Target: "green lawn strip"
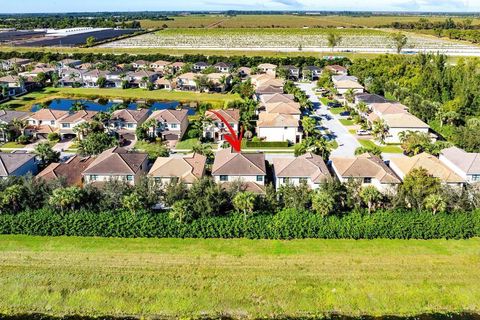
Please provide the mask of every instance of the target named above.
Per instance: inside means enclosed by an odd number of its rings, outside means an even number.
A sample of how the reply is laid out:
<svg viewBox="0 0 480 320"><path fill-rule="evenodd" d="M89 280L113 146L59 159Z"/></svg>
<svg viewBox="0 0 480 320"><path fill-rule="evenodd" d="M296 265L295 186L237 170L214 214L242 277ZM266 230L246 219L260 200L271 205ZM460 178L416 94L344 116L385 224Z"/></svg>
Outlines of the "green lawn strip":
<svg viewBox="0 0 480 320"><path fill-rule="evenodd" d="M319 98L319 99L323 105L326 105L330 102L334 102L333 100L329 99L326 97L323 97Z"/></svg>
<svg viewBox="0 0 480 320"><path fill-rule="evenodd" d="M160 145L162 143L158 142L153 142L141 141L137 141L134 147L135 149L148 153L153 152L157 150L156 147Z"/></svg>
<svg viewBox="0 0 480 320"><path fill-rule="evenodd" d="M45 313L56 316L77 314L95 316L120 315L184 317L230 316L248 318L317 315L334 312L347 315L414 315L437 312L480 312L480 259L478 255L480 239L456 240L297 240L288 241L233 239L141 239L10 236L0 236L0 314Z"/></svg>
<svg viewBox="0 0 480 320"><path fill-rule="evenodd" d="M342 113L346 111L347 110L343 107L340 107L336 108L330 108L329 110L332 114L336 114L337 115Z"/></svg>
<svg viewBox="0 0 480 320"><path fill-rule="evenodd" d="M235 94L201 93L193 92L176 91L154 90L150 91L143 89L119 89L115 88L111 89L101 88L51 88L51 91L66 97L77 97L93 99L98 98L125 99L143 99L161 101L177 101L185 103L192 102L201 102L210 103L216 107L223 107L229 102L241 99L239 95Z"/></svg>
<svg viewBox="0 0 480 320"><path fill-rule="evenodd" d="M383 154L384 153L403 153L403 149L397 145L388 145L380 146L376 144L373 141L364 139L358 139L358 142L364 147L368 148L379 147Z"/></svg>
<svg viewBox="0 0 480 320"><path fill-rule="evenodd" d="M348 132L353 135L356 135L357 130L355 129L349 129Z"/></svg>
<svg viewBox="0 0 480 320"><path fill-rule="evenodd" d="M190 150L192 149L194 145L198 144L200 142L198 138L187 138L183 140L178 142L175 147L175 149L184 150Z"/></svg>
<svg viewBox="0 0 480 320"><path fill-rule="evenodd" d="M3 148L9 149L10 148L20 149L25 147L25 145L12 141L8 142L0 146Z"/></svg>
<svg viewBox="0 0 480 320"><path fill-rule="evenodd" d="M351 126L355 125L354 121L353 120L345 119L339 119L340 123L345 126Z"/></svg>

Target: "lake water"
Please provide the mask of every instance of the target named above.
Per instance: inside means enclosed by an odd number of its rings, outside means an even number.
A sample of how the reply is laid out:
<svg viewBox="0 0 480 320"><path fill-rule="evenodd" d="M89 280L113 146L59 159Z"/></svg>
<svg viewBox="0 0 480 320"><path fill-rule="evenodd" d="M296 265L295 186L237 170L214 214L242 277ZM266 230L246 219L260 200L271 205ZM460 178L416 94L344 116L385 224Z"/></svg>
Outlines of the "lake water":
<svg viewBox="0 0 480 320"><path fill-rule="evenodd" d="M58 110L69 111L73 106L76 102L81 102L85 106L85 110L90 111L104 112L108 112L112 107L120 103L112 101L107 101L104 103L97 102L89 100L62 99L54 99L48 103L49 108L53 110ZM153 111L157 110L170 109L174 109L179 106L179 102L175 101L169 102L155 102L150 105L149 110ZM139 104L134 102L128 104L127 108L133 110L137 109ZM197 111L193 108L189 107L182 107L188 110L188 115L194 115ZM31 110L33 112L37 111L42 107L39 105L34 105Z"/></svg>

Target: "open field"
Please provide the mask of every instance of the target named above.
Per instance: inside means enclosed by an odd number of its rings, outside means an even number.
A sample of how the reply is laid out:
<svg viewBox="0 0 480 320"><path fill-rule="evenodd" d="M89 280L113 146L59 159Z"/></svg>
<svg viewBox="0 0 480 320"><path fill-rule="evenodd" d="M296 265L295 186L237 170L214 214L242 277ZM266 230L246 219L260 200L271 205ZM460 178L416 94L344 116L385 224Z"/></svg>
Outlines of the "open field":
<svg viewBox="0 0 480 320"><path fill-rule="evenodd" d="M434 312L480 312L480 239L419 241L415 240L312 240L278 241L245 240L129 239L61 237L0 236L0 314L12 314L37 312L51 314L175 316L224 315L259 317L317 315L333 312L351 315L367 314L372 315L395 314L400 316Z"/></svg>
<svg viewBox="0 0 480 320"><path fill-rule="evenodd" d="M102 48L143 48L202 49L243 51L253 50L258 51L299 51L324 52L329 50L329 45L327 39L329 33L339 34L342 38L335 50L339 52L364 52L369 53L394 52L394 43L390 36L391 30L348 28L344 29L330 28L317 29L289 28L215 28L211 29L195 28L170 28L153 33L146 34L101 45ZM480 47L464 42L441 39L426 35L411 33L406 33L408 40L405 50L416 52L428 51L433 52L437 51L451 55L480 55Z"/></svg>
<svg viewBox="0 0 480 320"><path fill-rule="evenodd" d="M230 28L238 28L277 27L293 28L310 27L374 27L388 25L394 22L417 22L422 16L409 16L405 15L399 16L380 15L376 16L341 16L337 15L319 16L305 16L282 14L284 15L239 15L235 16L215 15L205 15L175 16L173 21L140 20L142 27L147 28L158 28L166 25L170 28L211 28L215 27ZM431 22L445 21L447 16L426 16ZM455 22L465 20L461 17L452 17ZM480 24L480 19L473 19L473 24Z"/></svg>
<svg viewBox="0 0 480 320"><path fill-rule="evenodd" d="M128 99L164 101L178 101L182 103L197 102L211 103L215 107L222 107L229 102L241 98L236 94L231 94L203 93L176 91L170 91L160 90L148 91L144 89L128 89L70 88L53 88L49 87L39 91L33 92L16 99L0 105L0 108L13 109L21 111L28 111L36 104L52 100L56 98L85 98L92 99L96 98L119 99Z"/></svg>

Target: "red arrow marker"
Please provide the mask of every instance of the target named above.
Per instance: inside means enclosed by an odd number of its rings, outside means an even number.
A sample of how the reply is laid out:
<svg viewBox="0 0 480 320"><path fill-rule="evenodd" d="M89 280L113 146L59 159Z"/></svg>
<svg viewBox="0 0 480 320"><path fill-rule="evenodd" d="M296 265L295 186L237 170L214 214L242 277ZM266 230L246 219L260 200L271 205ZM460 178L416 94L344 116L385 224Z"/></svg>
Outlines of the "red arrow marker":
<svg viewBox="0 0 480 320"><path fill-rule="evenodd" d="M231 143L230 144L236 152L241 152L241 144L243 137L243 127L242 127L240 132L240 136L236 133L228 122L221 114L216 111L212 110L208 110L217 116L227 127L230 133L230 135L226 135L224 136L227 142Z"/></svg>

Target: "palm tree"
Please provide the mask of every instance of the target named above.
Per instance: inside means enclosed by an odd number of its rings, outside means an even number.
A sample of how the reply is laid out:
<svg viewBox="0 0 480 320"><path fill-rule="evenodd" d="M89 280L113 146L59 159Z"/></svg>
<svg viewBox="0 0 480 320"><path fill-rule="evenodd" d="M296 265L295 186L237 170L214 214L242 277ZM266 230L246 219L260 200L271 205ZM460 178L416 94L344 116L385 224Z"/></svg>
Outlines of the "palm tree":
<svg viewBox="0 0 480 320"><path fill-rule="evenodd" d="M142 128L150 134L151 133L152 133L151 137L155 137L157 133L158 122L157 119L152 118L142 124Z"/></svg>
<svg viewBox="0 0 480 320"><path fill-rule="evenodd" d="M378 119L374 121L372 128L372 134L375 138L376 140L382 144L384 144L386 139L388 136L389 132L389 128L388 126L383 119Z"/></svg>
<svg viewBox="0 0 480 320"><path fill-rule="evenodd" d="M357 108L360 113L366 114L369 110L369 109L366 103L362 101L358 104Z"/></svg>
<svg viewBox="0 0 480 320"><path fill-rule="evenodd" d="M26 136L25 131L28 126L28 122L25 120L15 118L15 119L12 120L12 126L20 132L22 136Z"/></svg>
<svg viewBox="0 0 480 320"><path fill-rule="evenodd" d="M9 130L10 126L9 124L5 123L0 123L0 132L1 136L0 137L2 141L7 142L7 137L6 132Z"/></svg>
<svg viewBox="0 0 480 320"><path fill-rule="evenodd" d="M60 153L52 149L52 146L47 142L43 142L45 143L40 143L35 147L34 152L40 159L41 162L44 167L48 166L50 163L57 162L59 161Z"/></svg>
<svg viewBox="0 0 480 320"><path fill-rule="evenodd" d="M305 135L307 139L310 135L315 133L316 131L316 122L313 118L306 116L302 118L302 125Z"/></svg>
<svg viewBox="0 0 480 320"><path fill-rule="evenodd" d="M76 100L72 105L70 109L70 111L76 111L85 110L86 108L85 103L79 100Z"/></svg>
<svg viewBox="0 0 480 320"><path fill-rule="evenodd" d="M329 47L331 47L332 51L333 51L335 47L339 45L342 39L342 37L332 32L328 34L327 39Z"/></svg>
<svg viewBox="0 0 480 320"><path fill-rule="evenodd" d="M83 122L73 128L73 132L77 133L78 139L80 141L82 141L91 131L91 124L88 122Z"/></svg>
<svg viewBox="0 0 480 320"><path fill-rule="evenodd" d="M347 101L347 102L352 103L354 102L355 97L355 93L353 89L348 89L344 94L344 96Z"/></svg>
<svg viewBox="0 0 480 320"><path fill-rule="evenodd" d="M82 196L82 190L77 187L69 187L63 188L55 189L50 197L48 201L51 206L59 208L63 214L65 209L75 210L76 205L80 204Z"/></svg>
<svg viewBox="0 0 480 320"><path fill-rule="evenodd" d="M376 187L372 186L368 186L361 189L360 196L363 202L367 205L369 215L373 209L374 211L376 206L382 199L382 194L378 191Z"/></svg>
<svg viewBox="0 0 480 320"><path fill-rule="evenodd" d="M447 206L446 202L441 195L437 194L431 194L425 198L424 202L425 208L429 209L431 210L434 215L438 212L442 212L446 210L446 206Z"/></svg>
<svg viewBox="0 0 480 320"><path fill-rule="evenodd" d="M252 214L254 209L255 205L256 196L251 192L238 192L233 199L233 204L236 210L240 212L243 212L245 222L247 220L248 214Z"/></svg>

